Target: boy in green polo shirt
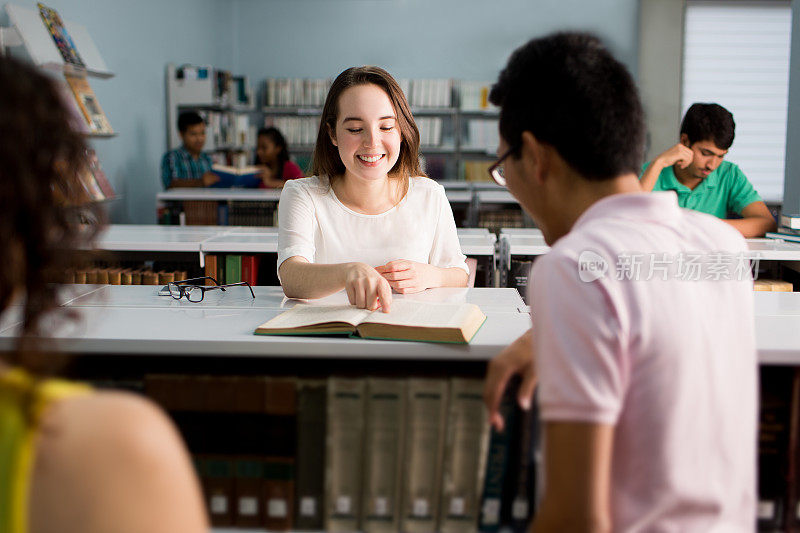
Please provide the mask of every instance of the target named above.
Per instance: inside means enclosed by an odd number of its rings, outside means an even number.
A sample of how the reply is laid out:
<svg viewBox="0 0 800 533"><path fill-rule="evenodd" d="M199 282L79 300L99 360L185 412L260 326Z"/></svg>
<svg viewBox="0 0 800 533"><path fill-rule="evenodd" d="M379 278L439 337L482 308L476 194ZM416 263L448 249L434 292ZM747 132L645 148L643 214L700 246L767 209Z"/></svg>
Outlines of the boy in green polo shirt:
<svg viewBox="0 0 800 533"><path fill-rule="evenodd" d="M643 167L640 183L645 191L659 191L672 190L676 192L680 206L717 216L733 226L746 237L762 237L766 232L775 230L775 221L766 205L738 166L723 160L734 140L735 124L731 113L717 104L694 103L687 111L681 125L679 143L665 151ZM727 219L729 213L735 213L743 217L739 219Z"/></svg>

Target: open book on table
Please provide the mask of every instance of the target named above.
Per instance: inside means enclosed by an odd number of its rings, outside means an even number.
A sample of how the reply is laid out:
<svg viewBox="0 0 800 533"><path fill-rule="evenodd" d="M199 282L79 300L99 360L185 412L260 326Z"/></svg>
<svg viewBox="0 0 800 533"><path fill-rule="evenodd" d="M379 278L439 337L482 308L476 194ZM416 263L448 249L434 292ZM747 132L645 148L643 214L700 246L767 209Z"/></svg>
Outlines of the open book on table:
<svg viewBox="0 0 800 533"><path fill-rule="evenodd" d="M326 335L347 334L359 336L363 338L450 343L468 343L487 318L475 304L444 304L397 300L391 304L390 313L384 313L380 310L372 311L356 308L350 305L327 306L299 304L256 328L255 334L264 335Z"/></svg>

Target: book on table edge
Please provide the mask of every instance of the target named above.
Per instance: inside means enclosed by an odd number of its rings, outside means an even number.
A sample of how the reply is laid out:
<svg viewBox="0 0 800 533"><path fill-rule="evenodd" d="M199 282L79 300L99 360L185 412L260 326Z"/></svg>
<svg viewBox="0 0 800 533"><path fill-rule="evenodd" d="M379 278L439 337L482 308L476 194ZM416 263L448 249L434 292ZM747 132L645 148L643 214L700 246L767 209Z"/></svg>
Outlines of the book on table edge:
<svg viewBox="0 0 800 533"><path fill-rule="evenodd" d="M777 239L794 242L800 242L800 234L790 233L791 230L787 230L787 228L779 228L779 232L769 232L764 235L768 238Z"/></svg>
<svg viewBox="0 0 800 533"><path fill-rule="evenodd" d="M780 219L780 225L793 229L800 229L800 214L781 214Z"/></svg>
<svg viewBox="0 0 800 533"><path fill-rule="evenodd" d="M350 305L328 306L300 304L257 327L254 333L260 335L338 335L345 334L370 339L452 343L469 343L487 318L475 304L445 304L397 300L392 303L390 313L358 309Z"/></svg>

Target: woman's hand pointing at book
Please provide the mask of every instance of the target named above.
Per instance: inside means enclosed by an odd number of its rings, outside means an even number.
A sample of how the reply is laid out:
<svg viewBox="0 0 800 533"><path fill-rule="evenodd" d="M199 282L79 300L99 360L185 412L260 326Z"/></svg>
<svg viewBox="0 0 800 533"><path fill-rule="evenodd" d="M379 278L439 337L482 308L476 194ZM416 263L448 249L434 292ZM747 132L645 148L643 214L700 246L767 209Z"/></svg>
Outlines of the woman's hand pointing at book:
<svg viewBox="0 0 800 533"><path fill-rule="evenodd" d="M364 263L348 263L345 277L345 288L350 303L359 308L373 310L381 308L383 312L389 313L392 299L390 283L380 275L376 269Z"/></svg>

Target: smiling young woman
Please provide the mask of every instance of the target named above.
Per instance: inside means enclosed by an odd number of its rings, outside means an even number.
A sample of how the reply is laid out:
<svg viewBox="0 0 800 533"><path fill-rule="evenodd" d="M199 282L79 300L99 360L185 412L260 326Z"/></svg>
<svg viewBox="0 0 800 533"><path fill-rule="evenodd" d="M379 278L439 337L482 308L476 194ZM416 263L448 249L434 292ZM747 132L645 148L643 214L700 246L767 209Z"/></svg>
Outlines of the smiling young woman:
<svg viewBox="0 0 800 533"><path fill-rule="evenodd" d="M318 298L345 288L351 303L361 308L390 310L392 289L400 293L415 292L439 286L466 286L469 272L460 249L452 212L442 186L424 176L419 165L419 133L402 90L389 73L378 66L347 68L333 82L324 105L312 165L313 177L287 182L279 204L278 272L285 295L298 298Z"/></svg>

